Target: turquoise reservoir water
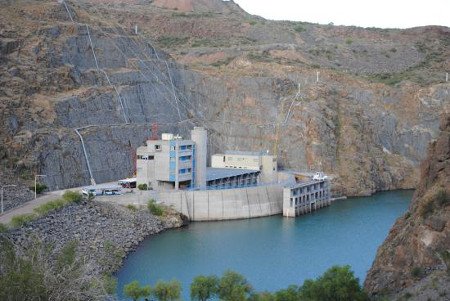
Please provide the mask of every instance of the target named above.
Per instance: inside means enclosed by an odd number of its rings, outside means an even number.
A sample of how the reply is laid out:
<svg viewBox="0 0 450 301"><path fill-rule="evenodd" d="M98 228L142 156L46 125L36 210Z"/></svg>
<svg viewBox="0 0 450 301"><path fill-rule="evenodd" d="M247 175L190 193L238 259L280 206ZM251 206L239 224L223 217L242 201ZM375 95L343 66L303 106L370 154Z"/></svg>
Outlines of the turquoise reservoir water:
<svg viewBox="0 0 450 301"><path fill-rule="evenodd" d="M139 280L141 284L155 284L158 279L169 280L176 278L183 284L183 300L189 300L189 285L194 277L201 274L213 274L220 275L227 269L231 269L244 275L258 291L266 290L273 291L286 287L291 284L302 284L305 279L317 277L333 265L349 264L362 283L378 249L396 219L406 211L412 197L413 191L380 192L370 197L356 198L334 202L331 206L311 214L289 219L278 216L246 220L219 222L193 223L186 228L169 231L146 240L126 259L122 268L117 274L118 280L118 296L123 299L122 289L123 285L134 280Z"/></svg>

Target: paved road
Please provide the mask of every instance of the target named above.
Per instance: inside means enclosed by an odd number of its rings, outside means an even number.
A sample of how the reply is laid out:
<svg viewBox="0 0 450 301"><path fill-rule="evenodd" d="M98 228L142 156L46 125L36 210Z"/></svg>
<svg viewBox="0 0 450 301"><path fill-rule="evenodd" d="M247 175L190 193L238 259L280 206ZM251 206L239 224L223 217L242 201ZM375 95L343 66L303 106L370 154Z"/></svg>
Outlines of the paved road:
<svg viewBox="0 0 450 301"><path fill-rule="evenodd" d="M0 215L0 223L5 224L9 223L14 216L29 213L33 213L33 209L43 204L48 202L59 198L63 195L66 190L57 190L59 191L54 191L46 193L46 194L31 201L27 202L20 206L5 212ZM76 189L66 189L69 190L78 190Z"/></svg>

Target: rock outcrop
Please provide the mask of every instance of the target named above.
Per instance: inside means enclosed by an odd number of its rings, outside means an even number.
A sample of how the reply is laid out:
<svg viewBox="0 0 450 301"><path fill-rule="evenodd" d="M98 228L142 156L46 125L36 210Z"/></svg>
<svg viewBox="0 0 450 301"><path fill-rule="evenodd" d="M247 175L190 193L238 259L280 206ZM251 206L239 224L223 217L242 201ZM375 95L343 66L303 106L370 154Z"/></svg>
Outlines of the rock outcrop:
<svg viewBox="0 0 450 301"><path fill-rule="evenodd" d="M422 164L420 183L407 213L396 222L382 246L378 250L376 258L365 280L365 288L372 296L389 295L393 300L406 295L408 300L448 300L450 293L450 114L445 114L442 119L439 137L430 146L427 157Z"/></svg>
<svg viewBox="0 0 450 301"><path fill-rule="evenodd" d="M448 27L430 27L401 30L384 30L264 20L241 11L235 3L215 0L161 1L129 0L125 6L119 1L101 0L67 1L67 10L60 2L48 1L10 1L0 8L0 111L0 165L26 180L31 180L34 173L47 174L43 180L52 190L86 185L90 182L89 161L93 178L99 183L131 176L134 166L132 153L151 135L151 123L158 122L160 132L171 132L186 135L195 124L209 129L209 152L229 150L267 150L278 153L280 167L305 170L318 169L337 175L335 194L367 195L380 190L412 188L417 184L419 162L424 158L428 143L437 135L439 113L450 109L449 86L442 71L449 66ZM85 143L86 157L75 129L79 129ZM177 3L187 7L183 10L170 9ZM138 24L139 35L132 33Z"/></svg>
<svg viewBox="0 0 450 301"><path fill-rule="evenodd" d="M124 257L131 251L144 239L150 235L155 234L170 228L181 227L187 222L180 214L172 212L162 219L154 216L146 210L132 209L97 201L88 201L77 204L72 204L26 224L20 228L14 229L2 234L14 242L17 247L24 246L36 239L58 250L70 242L76 241L79 254L89 263L89 272L98 275L115 272L120 266Z"/></svg>

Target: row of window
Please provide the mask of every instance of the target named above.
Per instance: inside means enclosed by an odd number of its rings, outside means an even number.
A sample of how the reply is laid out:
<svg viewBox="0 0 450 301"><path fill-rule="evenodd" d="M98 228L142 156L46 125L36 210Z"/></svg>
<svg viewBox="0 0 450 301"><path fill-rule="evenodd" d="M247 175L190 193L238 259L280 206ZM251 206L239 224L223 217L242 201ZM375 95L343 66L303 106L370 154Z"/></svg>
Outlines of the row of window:
<svg viewBox="0 0 450 301"><path fill-rule="evenodd" d="M154 160L154 156L144 155L139 155L138 154L137 159L144 160Z"/></svg>
<svg viewBox="0 0 450 301"><path fill-rule="evenodd" d="M180 169L179 172L179 174L186 174L191 173L191 168L183 168L185 169Z"/></svg>

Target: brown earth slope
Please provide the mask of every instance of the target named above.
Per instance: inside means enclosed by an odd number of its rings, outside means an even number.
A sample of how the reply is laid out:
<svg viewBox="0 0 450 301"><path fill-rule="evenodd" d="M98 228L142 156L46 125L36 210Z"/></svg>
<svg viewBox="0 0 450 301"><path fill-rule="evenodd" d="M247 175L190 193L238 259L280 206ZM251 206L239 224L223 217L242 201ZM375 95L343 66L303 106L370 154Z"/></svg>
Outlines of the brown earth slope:
<svg viewBox="0 0 450 301"><path fill-rule="evenodd" d="M369 272L365 281L365 289L373 295L390 295L392 300L402 297L412 300L449 300L450 296L450 114L446 114L442 120L440 128L441 132L438 138L430 146L427 158L422 164L421 181L413 200L407 213L397 221L383 244L379 249L373 265Z"/></svg>

